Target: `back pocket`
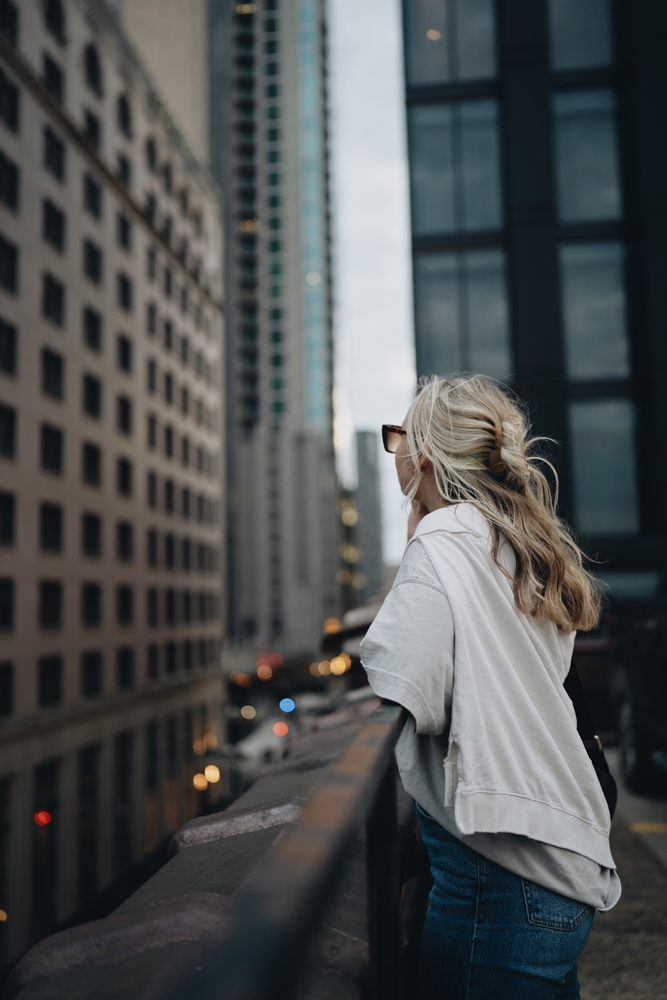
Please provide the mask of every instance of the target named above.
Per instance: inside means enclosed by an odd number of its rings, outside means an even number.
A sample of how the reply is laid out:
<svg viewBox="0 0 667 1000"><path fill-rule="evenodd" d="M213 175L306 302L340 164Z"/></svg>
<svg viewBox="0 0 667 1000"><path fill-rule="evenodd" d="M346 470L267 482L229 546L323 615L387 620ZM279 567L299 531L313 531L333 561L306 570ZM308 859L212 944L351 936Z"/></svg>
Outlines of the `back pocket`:
<svg viewBox="0 0 667 1000"><path fill-rule="evenodd" d="M566 931L573 931L585 920L593 914L593 907L567 898L561 895L522 878L521 879L526 912L529 923L537 926Z"/></svg>

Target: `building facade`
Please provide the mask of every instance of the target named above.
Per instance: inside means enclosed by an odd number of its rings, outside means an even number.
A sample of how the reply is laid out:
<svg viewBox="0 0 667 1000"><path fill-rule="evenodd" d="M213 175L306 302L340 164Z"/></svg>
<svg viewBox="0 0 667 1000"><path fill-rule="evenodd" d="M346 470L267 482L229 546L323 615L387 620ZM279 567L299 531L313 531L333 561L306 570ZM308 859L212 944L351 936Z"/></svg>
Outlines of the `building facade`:
<svg viewBox="0 0 667 1000"><path fill-rule="evenodd" d="M356 431L357 475L358 480L356 494L358 519L357 538L360 551L360 569L366 579L360 593L360 597L368 597L379 592L383 584L382 518L379 461L379 437L375 431Z"/></svg>
<svg viewBox="0 0 667 1000"><path fill-rule="evenodd" d="M420 375L473 369L510 382L528 402L535 432L556 439L554 454L561 481L560 506L600 561L600 573L617 597L648 597L657 587L664 554L664 527L660 512L665 462L661 419L665 404L664 268L667 260L667 146L655 127L667 95L667 65L662 55L667 39L667 9L643 0L404 0L405 50L410 161L417 361Z"/></svg>
<svg viewBox="0 0 667 1000"><path fill-rule="evenodd" d="M192 782L197 755L221 740L220 605L222 291L219 198L214 182L194 158L124 35L114 12L102 2L27 0L0 5L0 833L0 927L4 962L12 959L165 841L165 837L202 807Z"/></svg>
<svg viewBox="0 0 667 1000"><path fill-rule="evenodd" d="M210 0L211 129L211 165L225 196L227 337L226 357L228 634L232 644L253 654L274 649L287 656L316 650L323 621L339 610L336 584L338 517L332 429L332 334L326 64L326 24L323 0L264 0L256 5Z"/></svg>

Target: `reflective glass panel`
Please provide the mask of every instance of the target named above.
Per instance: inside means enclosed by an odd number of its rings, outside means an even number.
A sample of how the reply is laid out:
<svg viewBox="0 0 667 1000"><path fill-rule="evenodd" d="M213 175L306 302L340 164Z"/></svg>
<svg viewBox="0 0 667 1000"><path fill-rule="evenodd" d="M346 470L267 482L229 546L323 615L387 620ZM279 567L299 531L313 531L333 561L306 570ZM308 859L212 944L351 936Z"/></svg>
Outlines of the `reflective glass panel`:
<svg viewBox="0 0 667 1000"><path fill-rule="evenodd" d="M615 219L620 216L622 210L615 113L616 99L614 92L605 89L564 92L555 94L553 99L558 215L562 222L574 222Z"/></svg>
<svg viewBox="0 0 667 1000"><path fill-rule="evenodd" d="M610 10L609 0L548 0L550 32L551 64L555 70L566 70L610 65L612 61L612 44Z"/></svg>
<svg viewBox="0 0 667 1000"><path fill-rule="evenodd" d="M577 401L570 405L571 454L576 527L581 531L596 534L636 533L639 528L639 516L636 479L636 464L634 442L635 415L633 404L629 400Z"/></svg>
<svg viewBox="0 0 667 1000"><path fill-rule="evenodd" d="M575 379L622 378L630 374L629 353L626 326L626 307L623 268L625 253L623 245L617 242L565 245L560 251L562 309L565 337L567 372L569 377Z"/></svg>
<svg viewBox="0 0 667 1000"><path fill-rule="evenodd" d="M412 84L428 84L455 80L484 79L496 75L494 0L406 0L406 50L408 82Z"/></svg>
<svg viewBox="0 0 667 1000"><path fill-rule="evenodd" d="M499 228L502 223L500 168L500 144L497 103L491 100L416 106L410 110L409 125L411 164L412 219L414 234L472 231Z"/></svg>
<svg viewBox="0 0 667 1000"><path fill-rule="evenodd" d="M415 260L415 295L418 374L446 374L461 370L478 372L502 379L508 378L511 370L508 309L504 254L500 249L452 254L439 253L419 255Z"/></svg>

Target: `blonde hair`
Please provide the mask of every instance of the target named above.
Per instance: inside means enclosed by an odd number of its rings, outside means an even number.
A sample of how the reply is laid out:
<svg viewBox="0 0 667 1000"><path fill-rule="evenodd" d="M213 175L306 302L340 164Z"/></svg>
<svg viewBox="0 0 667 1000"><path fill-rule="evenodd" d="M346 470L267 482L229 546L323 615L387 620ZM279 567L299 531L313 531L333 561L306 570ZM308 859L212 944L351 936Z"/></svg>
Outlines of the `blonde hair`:
<svg viewBox="0 0 667 1000"><path fill-rule="evenodd" d="M522 613L552 621L565 632L595 627L600 617L600 593L593 576L584 568L582 552L565 524L556 516L555 500L541 465L550 467L557 488L557 475L550 463L534 452L539 439L529 437L530 428L524 407L506 387L483 375L448 377L436 376L422 380L405 422L407 448L414 470L406 495L415 497L422 474L420 459L425 457L430 464L439 494L446 503L468 502L476 507L492 525L492 555L499 568L507 575L499 560L501 533L508 539L517 561L512 581L515 602Z"/></svg>

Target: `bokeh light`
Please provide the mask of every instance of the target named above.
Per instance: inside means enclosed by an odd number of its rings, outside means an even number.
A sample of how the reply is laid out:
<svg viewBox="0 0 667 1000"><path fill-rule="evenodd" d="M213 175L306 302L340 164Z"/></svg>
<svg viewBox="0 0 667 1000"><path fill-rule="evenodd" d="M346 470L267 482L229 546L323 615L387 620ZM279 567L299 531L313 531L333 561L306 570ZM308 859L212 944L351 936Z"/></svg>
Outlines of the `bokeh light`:
<svg viewBox="0 0 667 1000"><path fill-rule="evenodd" d="M230 676L230 681L234 684L241 687L249 687L252 683L252 678L247 674L242 672L233 672Z"/></svg>
<svg viewBox="0 0 667 1000"><path fill-rule="evenodd" d="M35 823L39 826L48 826L52 821L52 816L48 811L42 810L35 813L33 817Z"/></svg>
<svg viewBox="0 0 667 1000"><path fill-rule="evenodd" d="M204 776L206 781L210 783L216 783L220 781L221 774L219 769L216 765L210 764L205 767L204 772Z"/></svg>
<svg viewBox="0 0 667 1000"><path fill-rule="evenodd" d="M254 719L256 715L256 711L254 707L250 705L245 705L240 709L240 713L243 719L248 720Z"/></svg>
<svg viewBox="0 0 667 1000"><path fill-rule="evenodd" d="M271 667L266 664L261 664L257 669L257 675L261 680L266 681L270 680L273 675L273 671Z"/></svg>
<svg viewBox="0 0 667 1000"><path fill-rule="evenodd" d="M207 789L208 785L208 781L204 774L198 773L193 776L193 784L195 788L199 791L203 791Z"/></svg>
<svg viewBox="0 0 667 1000"><path fill-rule="evenodd" d="M4 922L7 921L8 917L7 912L1 909L0 910L0 922Z"/></svg>
<svg viewBox="0 0 667 1000"><path fill-rule="evenodd" d="M324 634L333 634L339 632L342 628L342 623L339 619L335 618L329 618L325 620L323 627Z"/></svg>
<svg viewBox="0 0 667 1000"><path fill-rule="evenodd" d="M351 668L351 659L348 654L342 652L341 654L331 659L330 664L330 669L332 674L339 676L343 674Z"/></svg>
<svg viewBox="0 0 667 1000"><path fill-rule="evenodd" d="M273 733L279 737L283 737L287 735L289 731L289 726L284 722L276 722L273 726Z"/></svg>
<svg viewBox="0 0 667 1000"><path fill-rule="evenodd" d="M321 661L318 665L318 671L321 676L328 676L331 672L331 667L329 661L325 660L326 661Z"/></svg>
<svg viewBox="0 0 667 1000"><path fill-rule="evenodd" d="M279 707L283 712L288 713L293 712L296 706L295 702L290 698L283 698L279 703Z"/></svg>

